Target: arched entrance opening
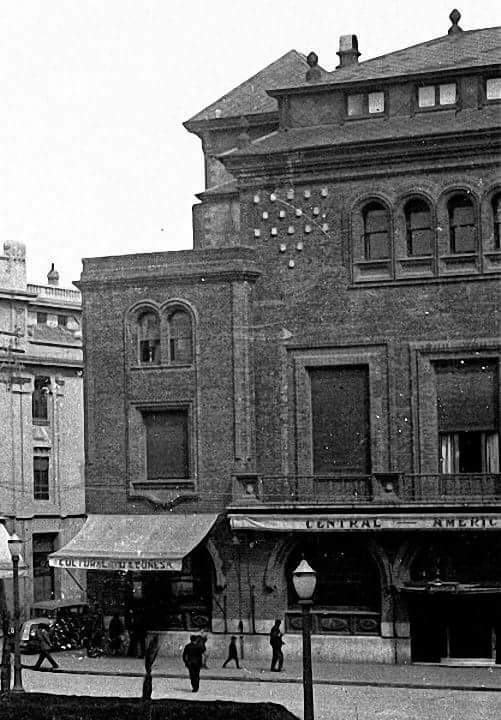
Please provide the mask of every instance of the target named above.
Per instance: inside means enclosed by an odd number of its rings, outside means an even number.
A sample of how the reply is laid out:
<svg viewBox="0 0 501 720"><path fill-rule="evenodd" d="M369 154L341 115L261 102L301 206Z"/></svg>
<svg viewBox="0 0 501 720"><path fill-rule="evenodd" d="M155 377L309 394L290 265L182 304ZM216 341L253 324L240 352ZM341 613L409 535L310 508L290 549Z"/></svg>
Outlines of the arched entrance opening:
<svg viewBox="0 0 501 720"><path fill-rule="evenodd" d="M378 568L367 547L363 542L353 539L340 541L321 536L306 539L295 546L285 565L288 605L286 620L287 628L292 631L299 631L301 627L301 612L292 583L292 573L304 556L317 573L317 585L313 599L312 618L312 632L319 634L362 635L380 635L381 617L381 584Z"/></svg>
<svg viewBox="0 0 501 720"><path fill-rule="evenodd" d="M419 662L470 663L475 660L484 663L500 662L499 650L496 658L496 639L501 637L501 613L499 608L501 592L501 569L498 558L501 549L499 543L486 538L473 536L454 538L437 538L424 545L416 555L410 567L410 581L405 589L409 607L412 661Z"/></svg>

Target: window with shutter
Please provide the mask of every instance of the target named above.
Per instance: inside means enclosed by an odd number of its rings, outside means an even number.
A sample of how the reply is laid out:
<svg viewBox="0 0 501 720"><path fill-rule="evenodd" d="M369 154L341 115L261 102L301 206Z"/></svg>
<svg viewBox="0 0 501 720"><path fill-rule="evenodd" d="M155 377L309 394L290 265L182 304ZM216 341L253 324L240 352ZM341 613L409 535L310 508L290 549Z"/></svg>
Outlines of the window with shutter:
<svg viewBox="0 0 501 720"><path fill-rule="evenodd" d="M142 413L146 431L146 470L148 480L189 478L188 423L188 415L187 410L181 409Z"/></svg>

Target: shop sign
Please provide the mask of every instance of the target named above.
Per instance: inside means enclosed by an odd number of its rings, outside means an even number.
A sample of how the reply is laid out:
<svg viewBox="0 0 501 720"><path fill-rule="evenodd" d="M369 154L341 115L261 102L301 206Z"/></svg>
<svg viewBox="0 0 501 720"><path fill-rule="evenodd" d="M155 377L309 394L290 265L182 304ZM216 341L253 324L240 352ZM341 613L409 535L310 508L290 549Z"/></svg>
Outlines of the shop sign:
<svg viewBox="0 0 501 720"><path fill-rule="evenodd" d="M295 515L234 515L230 516L231 529L238 530L293 531L342 531L421 530L501 530L501 515L493 513L475 514L462 513L454 514L403 514L395 515L383 514Z"/></svg>
<svg viewBox="0 0 501 720"><path fill-rule="evenodd" d="M112 571L181 571L182 561L177 562L165 559L118 559L109 557L107 558L95 558L89 557L85 558L75 557L55 557L49 559L49 564L54 567L69 569L97 570Z"/></svg>

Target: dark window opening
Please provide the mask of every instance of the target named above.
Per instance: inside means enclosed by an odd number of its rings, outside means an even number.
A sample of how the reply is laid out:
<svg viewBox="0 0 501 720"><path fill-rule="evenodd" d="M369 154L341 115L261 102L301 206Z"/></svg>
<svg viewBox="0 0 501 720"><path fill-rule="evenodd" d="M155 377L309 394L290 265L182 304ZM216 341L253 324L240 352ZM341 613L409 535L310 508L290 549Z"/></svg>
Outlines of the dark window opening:
<svg viewBox="0 0 501 720"><path fill-rule="evenodd" d="M33 593L35 602L54 599L55 595L55 587L54 568L49 566L49 556L55 549L55 536L51 534L33 534Z"/></svg>
<svg viewBox="0 0 501 720"><path fill-rule="evenodd" d="M328 368L310 369L313 442L313 470L315 475L332 474L368 474L370 470L369 411L369 393L368 370L366 366L345 366Z"/></svg>
<svg viewBox="0 0 501 720"><path fill-rule="evenodd" d="M49 500L49 458L45 456L35 455L33 461L34 483L34 500Z"/></svg>
<svg viewBox="0 0 501 720"><path fill-rule="evenodd" d="M168 411L145 412L143 416L146 429L146 462L147 476L149 480L189 478L188 421L188 414L186 410L170 410Z"/></svg>
<svg viewBox="0 0 501 720"><path fill-rule="evenodd" d="M67 328L68 319L68 316L64 315L58 315L57 318L57 323L59 327Z"/></svg>
<svg viewBox="0 0 501 720"><path fill-rule="evenodd" d="M46 376L36 376L34 379L34 390L32 396L32 417L33 421L48 421L48 397L50 386L50 377Z"/></svg>
<svg viewBox="0 0 501 720"><path fill-rule="evenodd" d="M192 359L192 333L190 316L188 311L177 309L170 314L168 321L169 333L169 354L171 363L190 363Z"/></svg>
<svg viewBox="0 0 501 720"><path fill-rule="evenodd" d="M476 232L474 207L472 202L465 194L451 199L448 204L449 225L450 237L450 251L455 254L468 253L473 253L476 249Z"/></svg>
<svg viewBox="0 0 501 720"><path fill-rule="evenodd" d="M142 364L158 364L160 361L160 328L158 316L152 312L145 312L138 319L139 362Z"/></svg>
<svg viewBox="0 0 501 720"><path fill-rule="evenodd" d="M372 202L365 207L363 211L364 239L364 254L366 260L388 259L390 255L389 232L389 214L386 208L381 204L377 202Z"/></svg>
<svg viewBox="0 0 501 720"><path fill-rule="evenodd" d="M406 227L407 235L407 251L409 256L427 256L432 255L433 249L433 238L432 217L430 209L428 205L424 200L416 199L408 202L405 208Z"/></svg>
<svg viewBox="0 0 501 720"><path fill-rule="evenodd" d="M48 315L46 312L37 312L37 324L42 325L47 325Z"/></svg>

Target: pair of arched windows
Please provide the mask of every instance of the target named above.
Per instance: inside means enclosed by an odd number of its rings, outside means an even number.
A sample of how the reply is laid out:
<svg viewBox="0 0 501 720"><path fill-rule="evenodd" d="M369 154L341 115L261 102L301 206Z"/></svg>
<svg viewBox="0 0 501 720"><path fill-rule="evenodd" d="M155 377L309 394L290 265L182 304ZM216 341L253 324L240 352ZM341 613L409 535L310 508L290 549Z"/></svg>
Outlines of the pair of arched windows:
<svg viewBox="0 0 501 720"><path fill-rule="evenodd" d="M174 306L167 311L162 318L155 310L149 309L140 312L137 316L137 360L140 365L155 365L164 364L173 365L177 364L181 365L191 363L193 356L192 324L190 313L182 307Z"/></svg>
<svg viewBox="0 0 501 720"><path fill-rule="evenodd" d="M372 201L365 206L362 212L363 220L364 254L366 260L382 260L391 258L391 219L389 210L382 202ZM411 256L428 256L433 254L433 239L434 235L432 211L429 205L423 198L413 198L407 202L404 207L407 254Z"/></svg>

